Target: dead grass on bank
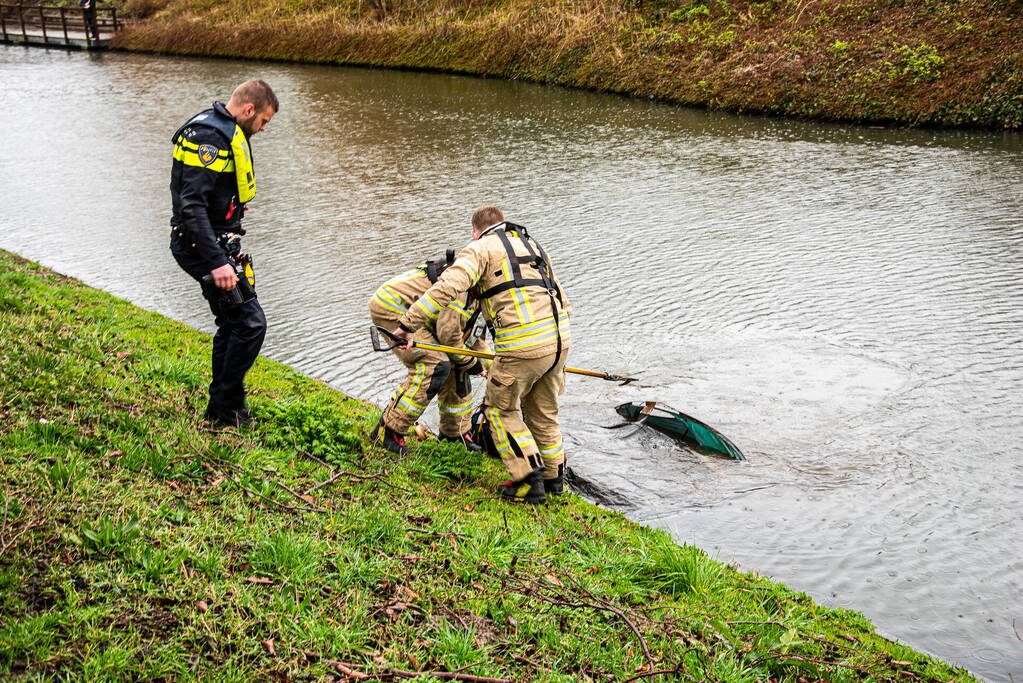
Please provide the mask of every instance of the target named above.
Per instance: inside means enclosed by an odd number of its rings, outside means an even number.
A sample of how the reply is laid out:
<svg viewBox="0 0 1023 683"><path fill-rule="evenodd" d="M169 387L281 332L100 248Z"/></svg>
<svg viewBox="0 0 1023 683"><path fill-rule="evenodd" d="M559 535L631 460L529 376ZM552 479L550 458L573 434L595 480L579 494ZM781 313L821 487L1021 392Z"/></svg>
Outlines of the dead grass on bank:
<svg viewBox="0 0 1023 683"><path fill-rule="evenodd" d="M690 3L644 2L455 2L451 0L369 0L328 4L319 0L209 3L204 0L171 0L157 16L131 27L118 41L122 48L170 53L226 56L453 71L595 89L727 110L766 112L812 118L883 121L913 124L974 125L1017 128L1023 125L1023 59L1013 14L1023 10L1021 0L802 0L798 2L697 0Z"/></svg>

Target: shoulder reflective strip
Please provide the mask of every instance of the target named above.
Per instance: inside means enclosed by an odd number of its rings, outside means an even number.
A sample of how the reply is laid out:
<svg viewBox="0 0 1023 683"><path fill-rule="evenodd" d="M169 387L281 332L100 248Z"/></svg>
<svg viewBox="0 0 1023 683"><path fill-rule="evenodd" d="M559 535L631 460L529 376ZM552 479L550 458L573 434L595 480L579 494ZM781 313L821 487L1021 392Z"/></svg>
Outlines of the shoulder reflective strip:
<svg viewBox="0 0 1023 683"><path fill-rule="evenodd" d="M206 168L212 171L220 173L234 170L234 164L232 159L223 159L218 157L215 161L207 165L202 163L197 153L183 148L176 145L173 155L173 159L179 161L185 165Z"/></svg>
<svg viewBox="0 0 1023 683"><path fill-rule="evenodd" d="M404 314L408 309L403 300L392 290L385 286L378 289L374 297L374 301L383 307L387 309L400 314Z"/></svg>
<svg viewBox="0 0 1023 683"><path fill-rule="evenodd" d="M470 261L464 257L459 259L456 259L453 265L458 265L468 272L472 280L472 284L475 284L479 279L479 273Z"/></svg>
<svg viewBox="0 0 1023 683"><path fill-rule="evenodd" d="M178 145L190 151L198 151L200 145L187 141L181 135L177 142ZM228 150L218 148L219 152L217 157L226 159L229 155Z"/></svg>

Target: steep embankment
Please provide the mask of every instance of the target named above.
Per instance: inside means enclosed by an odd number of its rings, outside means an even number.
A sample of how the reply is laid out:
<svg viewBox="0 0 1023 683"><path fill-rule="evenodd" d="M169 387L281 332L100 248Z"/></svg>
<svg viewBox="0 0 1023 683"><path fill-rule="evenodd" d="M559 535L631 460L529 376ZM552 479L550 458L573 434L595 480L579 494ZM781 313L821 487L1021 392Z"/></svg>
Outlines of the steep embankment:
<svg viewBox="0 0 1023 683"><path fill-rule="evenodd" d="M1023 0L802 0L798 2L735 0L694 0L690 3L641 0L457 1L449 0L226 0L128 0L127 10L147 19L130 26L114 44L133 50L445 70L605 90L712 108L842 120L1019 128L1023 123Z"/></svg>
<svg viewBox="0 0 1023 683"><path fill-rule="evenodd" d="M378 412L278 364L260 358L250 375L259 428L210 432L196 417L202 409L210 337L0 251L0 451L3 455L0 506L0 678L88 680L292 680L298 677L387 680L414 677L484 681L863 679L932 681L967 678L964 673L876 635L864 617L846 610L823 608L802 594L716 562L699 551L569 495L537 508L503 504L491 494L501 466L449 444L423 443L403 458L372 449L364 439Z"/></svg>

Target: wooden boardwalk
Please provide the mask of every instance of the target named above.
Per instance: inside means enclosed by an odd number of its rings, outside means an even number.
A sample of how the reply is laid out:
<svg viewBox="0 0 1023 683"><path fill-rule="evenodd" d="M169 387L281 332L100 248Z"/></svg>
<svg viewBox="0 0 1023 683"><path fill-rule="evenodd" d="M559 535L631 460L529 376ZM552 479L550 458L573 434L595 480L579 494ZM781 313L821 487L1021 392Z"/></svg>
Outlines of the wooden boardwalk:
<svg viewBox="0 0 1023 683"><path fill-rule="evenodd" d="M117 19L116 8L99 8L95 10L95 26L98 37L93 37L93 32L88 30L88 21L84 10L76 7L72 8L31 5L0 4L0 42L32 46L95 50L106 48L110 38L124 25Z"/></svg>

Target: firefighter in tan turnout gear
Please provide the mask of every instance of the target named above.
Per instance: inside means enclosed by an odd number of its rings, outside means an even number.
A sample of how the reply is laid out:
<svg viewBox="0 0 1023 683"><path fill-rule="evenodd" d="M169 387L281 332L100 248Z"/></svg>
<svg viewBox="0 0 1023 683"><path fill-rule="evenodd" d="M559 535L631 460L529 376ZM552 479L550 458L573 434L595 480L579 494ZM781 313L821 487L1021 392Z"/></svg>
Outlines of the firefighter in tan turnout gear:
<svg viewBox="0 0 1023 683"><path fill-rule="evenodd" d="M485 447L501 457L512 478L497 488L503 498L517 502L543 503L548 495L563 493L565 456L558 418L558 396L565 391L564 369L570 342L570 305L555 276L546 253L521 226L506 222L500 209L490 206L479 209L472 216L473 241L459 253L457 259L399 320L399 329L394 333L407 341L413 339L436 313L471 289L476 288L485 319L493 326L496 357L488 371L489 379L482 409L484 420L479 439Z"/></svg>
<svg viewBox="0 0 1023 683"><path fill-rule="evenodd" d="M483 373L484 365L478 358L452 355L434 351L396 348L393 352L408 370L408 375L391 396L378 424L371 433L371 440L400 455L406 452L405 435L422 414L433 397L437 397L440 416L440 436L442 440L459 441L469 450L480 451L469 434L473 398L469 375ZM371 318L374 325L390 330L397 329L399 319L431 286L454 259L454 252L450 249L445 260L427 262L388 281L377 290L369 303ZM478 317L476 302L467 303L467 295L454 298L443 307L429 307L430 312L414 340L462 348L470 335ZM479 338L468 347L481 351L489 351L485 341Z"/></svg>

